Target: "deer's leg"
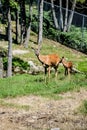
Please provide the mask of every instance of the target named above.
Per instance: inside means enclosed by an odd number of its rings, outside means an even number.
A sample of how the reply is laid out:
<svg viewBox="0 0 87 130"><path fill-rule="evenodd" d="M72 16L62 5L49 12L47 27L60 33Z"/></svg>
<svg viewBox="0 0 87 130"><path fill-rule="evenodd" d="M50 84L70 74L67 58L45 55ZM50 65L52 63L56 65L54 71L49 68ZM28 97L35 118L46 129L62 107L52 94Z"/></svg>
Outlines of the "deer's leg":
<svg viewBox="0 0 87 130"><path fill-rule="evenodd" d="M58 75L57 70L58 66L57 66L53 69L55 69L55 77L57 77L57 73Z"/></svg>
<svg viewBox="0 0 87 130"><path fill-rule="evenodd" d="M68 70L68 76L70 73L71 69L69 67Z"/></svg>
<svg viewBox="0 0 87 130"><path fill-rule="evenodd" d="M47 67L44 67L45 71L45 77L47 73Z"/></svg>
<svg viewBox="0 0 87 130"><path fill-rule="evenodd" d="M51 69L49 65L48 70L48 76L50 80L50 69Z"/></svg>
<svg viewBox="0 0 87 130"><path fill-rule="evenodd" d="M69 74L68 73L68 71L66 67L65 69L65 75Z"/></svg>
<svg viewBox="0 0 87 130"><path fill-rule="evenodd" d="M46 82L46 77L47 71L47 67L46 66L44 67L45 71L45 84Z"/></svg>
<svg viewBox="0 0 87 130"><path fill-rule="evenodd" d="M70 68L68 68L68 74L70 80Z"/></svg>
<svg viewBox="0 0 87 130"><path fill-rule="evenodd" d="M70 73L72 73L72 66L70 69Z"/></svg>

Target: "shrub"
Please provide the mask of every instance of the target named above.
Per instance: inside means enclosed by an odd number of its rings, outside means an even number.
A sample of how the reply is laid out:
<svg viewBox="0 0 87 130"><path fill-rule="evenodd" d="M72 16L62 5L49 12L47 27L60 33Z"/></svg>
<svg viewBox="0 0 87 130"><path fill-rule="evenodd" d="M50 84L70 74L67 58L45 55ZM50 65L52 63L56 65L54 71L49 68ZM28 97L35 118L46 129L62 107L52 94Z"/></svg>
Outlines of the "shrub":
<svg viewBox="0 0 87 130"><path fill-rule="evenodd" d="M84 37L83 35L80 27L77 27L73 25L71 27L70 32L61 32L60 30L56 30L54 26L54 24L51 13L52 13L51 11L45 12L47 11L44 11L43 24L43 36L45 36L47 38L60 42L60 43L72 48L77 50L79 51L83 51L81 52L87 53L87 30L85 27L84 32ZM33 16L33 21L32 19L33 23L32 26L32 30L37 33L38 33L38 16L36 15L36 11L35 14Z"/></svg>
<svg viewBox="0 0 87 130"><path fill-rule="evenodd" d="M22 60L22 59L15 57L13 57L12 62L12 67L14 68L18 67L23 70L27 70L29 68L29 64L25 61ZM3 59L4 70L7 70L7 58L6 57L4 58Z"/></svg>

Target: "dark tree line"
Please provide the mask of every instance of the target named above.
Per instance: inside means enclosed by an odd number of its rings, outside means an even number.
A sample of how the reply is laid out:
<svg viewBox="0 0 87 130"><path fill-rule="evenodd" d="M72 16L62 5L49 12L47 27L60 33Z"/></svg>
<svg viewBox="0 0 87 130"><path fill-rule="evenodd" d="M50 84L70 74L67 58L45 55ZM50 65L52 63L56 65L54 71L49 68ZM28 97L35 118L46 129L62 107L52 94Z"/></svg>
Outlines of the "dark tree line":
<svg viewBox="0 0 87 130"><path fill-rule="evenodd" d="M33 4L34 0L28 0L30 1L23 0L19 1L21 0L6 0L8 1L2 0L3 10L5 7L6 11L5 9L6 12L5 17L7 16L8 30L8 58L7 77L12 76L12 29L11 16L11 12L14 11L16 19L15 18L16 24L16 43L24 46L27 48L28 47L28 43L30 36L31 24L32 18L32 14ZM39 0L38 5L38 13L41 15L38 15L39 23L40 27L39 25L38 36L38 43L41 43L42 41L42 30L43 14L43 0ZM25 5L26 1L28 5L29 3L29 10L28 23L28 27L26 24L26 9ZM20 13L20 17L19 15Z"/></svg>

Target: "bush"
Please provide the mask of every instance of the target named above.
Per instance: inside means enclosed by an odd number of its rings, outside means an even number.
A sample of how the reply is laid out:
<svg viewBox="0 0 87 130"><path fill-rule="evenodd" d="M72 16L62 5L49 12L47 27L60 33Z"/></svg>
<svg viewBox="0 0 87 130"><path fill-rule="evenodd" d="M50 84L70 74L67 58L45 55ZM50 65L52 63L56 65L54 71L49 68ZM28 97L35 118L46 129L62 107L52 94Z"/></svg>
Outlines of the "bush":
<svg viewBox="0 0 87 130"><path fill-rule="evenodd" d="M77 27L73 25L71 27L70 32L62 32L59 30L55 29L54 24L51 13L51 11L45 12L47 11L44 11L43 24L43 36L45 36L47 38L60 42L60 43L65 45L71 48L75 49L79 51L81 51L85 53L87 53L87 30L85 27L84 32L84 37L81 35L83 35L80 27ZM35 13L33 16L33 21L32 19L33 23L32 26L32 30L37 33L38 33L38 17Z"/></svg>
<svg viewBox="0 0 87 130"><path fill-rule="evenodd" d="M26 70L30 67L29 66L27 62L22 60L22 59L15 57L13 57L12 62L12 68L14 68L18 67L22 70ZM4 70L7 70L7 58L5 56L3 59Z"/></svg>
<svg viewBox="0 0 87 130"><path fill-rule="evenodd" d="M82 39L81 34L81 32L74 31L72 32L61 32L60 35L60 42L65 45L74 49L81 51L85 53L87 52L87 45L86 41Z"/></svg>

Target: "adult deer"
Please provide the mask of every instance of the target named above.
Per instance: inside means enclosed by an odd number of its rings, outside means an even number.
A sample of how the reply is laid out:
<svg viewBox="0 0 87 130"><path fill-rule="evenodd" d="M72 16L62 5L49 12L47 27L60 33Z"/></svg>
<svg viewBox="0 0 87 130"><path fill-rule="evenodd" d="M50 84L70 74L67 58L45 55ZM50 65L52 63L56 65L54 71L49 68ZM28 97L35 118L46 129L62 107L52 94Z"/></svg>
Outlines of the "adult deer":
<svg viewBox="0 0 87 130"><path fill-rule="evenodd" d="M59 56L55 54L43 55L40 54L40 49L36 49L32 47L33 51L34 49L35 54L40 62L41 62L44 68L45 74L45 82L46 80L47 68L48 70L48 76L50 79L50 74L51 68L52 66L55 70L55 75L57 78L57 69L59 65L60 61L61 60Z"/></svg>
<svg viewBox="0 0 87 130"><path fill-rule="evenodd" d="M62 57L61 62L63 65L65 69L65 75L70 75L70 74L72 71L73 67L73 63L70 61L66 61L64 57Z"/></svg>

